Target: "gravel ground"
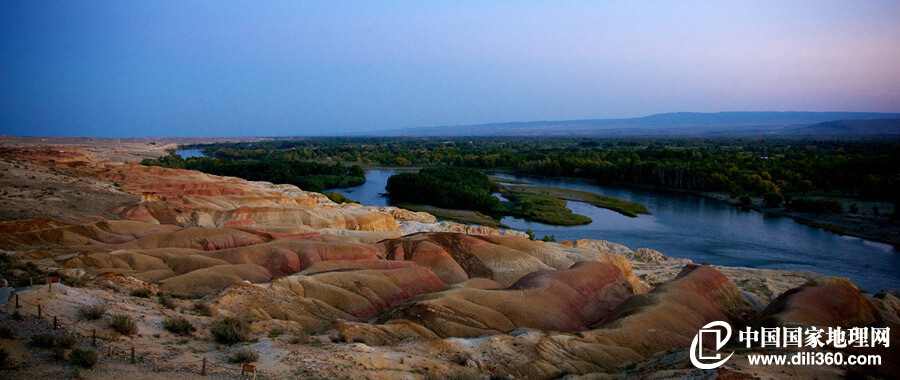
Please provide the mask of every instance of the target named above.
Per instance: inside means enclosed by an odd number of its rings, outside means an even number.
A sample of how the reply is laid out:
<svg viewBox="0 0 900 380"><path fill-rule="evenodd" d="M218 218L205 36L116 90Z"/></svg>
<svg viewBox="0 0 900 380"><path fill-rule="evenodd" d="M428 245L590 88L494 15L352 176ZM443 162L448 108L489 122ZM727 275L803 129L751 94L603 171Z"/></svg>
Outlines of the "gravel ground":
<svg viewBox="0 0 900 380"><path fill-rule="evenodd" d="M107 356L108 342L98 339L97 347L91 347L91 337L76 335L77 341L75 347L95 351L98 355L98 362L93 369L81 369L65 361L57 361L53 359L50 350L38 349L29 346L28 341L34 334L52 334L56 336L72 335L64 330L53 330L52 323L32 315L23 315L21 320L12 320L9 314L0 314L0 325L11 326L16 332L16 337L12 339L0 339L0 347L11 353L6 365L0 369L0 379L72 379L76 378L89 379L127 379L132 380L155 379L240 379L240 374L215 373L212 367L208 376L200 376L198 363L189 369L168 369L154 373L153 362L139 356L137 365L131 365L127 356L118 355L113 357ZM257 379L266 379L261 374Z"/></svg>

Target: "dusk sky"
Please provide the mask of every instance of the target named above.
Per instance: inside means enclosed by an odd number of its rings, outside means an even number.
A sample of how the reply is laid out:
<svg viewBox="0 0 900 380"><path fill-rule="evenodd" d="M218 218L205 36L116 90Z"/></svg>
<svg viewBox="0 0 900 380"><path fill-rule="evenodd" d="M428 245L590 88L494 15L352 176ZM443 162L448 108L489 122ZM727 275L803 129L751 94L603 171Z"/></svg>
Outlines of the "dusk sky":
<svg viewBox="0 0 900 380"><path fill-rule="evenodd" d="M425 126L514 121L629 117L676 111L760 111L767 110L900 112L900 1L670 1L584 1L313 2L159 1L1 1L0 6L0 134L90 136L159 136L316 135Z"/></svg>

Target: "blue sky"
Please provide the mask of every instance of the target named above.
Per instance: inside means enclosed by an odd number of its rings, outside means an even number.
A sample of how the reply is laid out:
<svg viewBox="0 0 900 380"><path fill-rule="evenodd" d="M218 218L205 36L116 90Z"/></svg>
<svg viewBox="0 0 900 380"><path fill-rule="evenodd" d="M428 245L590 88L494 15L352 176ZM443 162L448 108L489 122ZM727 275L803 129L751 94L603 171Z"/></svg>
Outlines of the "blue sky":
<svg viewBox="0 0 900 380"><path fill-rule="evenodd" d="M327 2L277 1L2 1L0 12L0 134L91 136L191 136L318 135L424 126L513 121L627 117L674 111L712 112L742 110L863 111L900 112L900 2L894 1L629 1L615 2L577 1Z"/></svg>

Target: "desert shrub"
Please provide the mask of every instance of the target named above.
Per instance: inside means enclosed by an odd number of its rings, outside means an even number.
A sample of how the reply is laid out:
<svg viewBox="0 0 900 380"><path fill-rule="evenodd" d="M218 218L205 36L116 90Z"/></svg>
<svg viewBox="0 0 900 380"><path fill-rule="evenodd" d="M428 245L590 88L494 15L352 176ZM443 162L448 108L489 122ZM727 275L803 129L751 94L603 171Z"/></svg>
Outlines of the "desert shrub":
<svg viewBox="0 0 900 380"><path fill-rule="evenodd" d="M163 323L163 327L168 331L174 334L181 335L188 335L197 330L189 321L182 317L173 317L166 319Z"/></svg>
<svg viewBox="0 0 900 380"><path fill-rule="evenodd" d="M329 193L325 193L329 199L336 203L342 204L343 203L356 203L355 201L338 192L331 192Z"/></svg>
<svg viewBox="0 0 900 380"><path fill-rule="evenodd" d="M16 331L11 326L3 325L1 326L0 327L0 338L5 339L11 339L15 337L16 335Z"/></svg>
<svg viewBox="0 0 900 380"><path fill-rule="evenodd" d="M169 309L175 309L176 305L173 299L170 297L164 294L159 294L158 298L161 305Z"/></svg>
<svg viewBox="0 0 900 380"><path fill-rule="evenodd" d="M249 324L247 322L233 318L226 318L219 321L210 328L210 332L216 342L231 345L236 343L248 341L251 336L251 332Z"/></svg>
<svg viewBox="0 0 900 380"><path fill-rule="evenodd" d="M15 310L11 313L10 318L15 321L19 321L23 319L22 318L21 313L17 310Z"/></svg>
<svg viewBox="0 0 900 380"><path fill-rule="evenodd" d="M78 312L81 317L88 320L96 320L102 317L106 312L108 308L106 304L102 303L95 303L95 304L79 306L78 308Z"/></svg>
<svg viewBox="0 0 900 380"><path fill-rule="evenodd" d="M85 368L90 368L94 366L97 360L97 355L94 351L76 348L69 353L68 360L74 365Z"/></svg>
<svg viewBox="0 0 900 380"><path fill-rule="evenodd" d="M279 328L274 328L268 331L268 338L273 339L279 337L284 332Z"/></svg>
<svg viewBox="0 0 900 380"><path fill-rule="evenodd" d="M312 337L307 333L303 331L299 331L294 334L294 335L289 341L289 343L294 344L308 344L312 342Z"/></svg>
<svg viewBox="0 0 900 380"><path fill-rule="evenodd" d="M29 342L32 347L48 349L53 347L55 344L55 336L51 334L36 334L31 337Z"/></svg>
<svg viewBox="0 0 900 380"><path fill-rule="evenodd" d="M62 347L57 346L52 348L51 352L52 358L55 361L61 361L65 359L66 349Z"/></svg>
<svg viewBox="0 0 900 380"><path fill-rule="evenodd" d="M143 288L139 288L133 290L129 293L131 296L144 298L149 298L151 292L149 289Z"/></svg>
<svg viewBox="0 0 900 380"><path fill-rule="evenodd" d="M55 346L60 348L67 349L72 348L77 342L76 338L71 335L64 335L56 337Z"/></svg>
<svg viewBox="0 0 900 380"><path fill-rule="evenodd" d="M193 304L193 310L198 314L202 316L213 316L215 313L212 307L209 303L202 301L198 301Z"/></svg>
<svg viewBox="0 0 900 380"><path fill-rule="evenodd" d="M254 350L247 348L243 348L232 351L226 358L226 362L234 364L251 363L258 360L258 354Z"/></svg>
<svg viewBox="0 0 900 380"><path fill-rule="evenodd" d="M8 360L9 354L5 349L1 348L0 349L0 368L5 367L7 360Z"/></svg>
<svg viewBox="0 0 900 380"><path fill-rule="evenodd" d="M119 333L123 335L131 335L136 333L138 329L136 324L134 320L130 317L126 315L111 315L109 323L110 327Z"/></svg>

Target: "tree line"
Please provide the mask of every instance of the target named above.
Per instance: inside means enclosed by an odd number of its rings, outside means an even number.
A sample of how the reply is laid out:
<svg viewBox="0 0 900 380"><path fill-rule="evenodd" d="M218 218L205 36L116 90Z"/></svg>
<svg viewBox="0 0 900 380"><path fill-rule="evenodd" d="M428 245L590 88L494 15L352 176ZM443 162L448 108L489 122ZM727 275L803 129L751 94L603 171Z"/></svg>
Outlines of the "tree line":
<svg viewBox="0 0 900 380"><path fill-rule="evenodd" d="M768 206L777 206L799 198L822 196L854 197L859 199L897 202L900 195L900 141L856 141L738 138L719 139L709 138L518 138L510 137L470 138L341 138L291 139L249 143L227 143L202 146L205 154L216 157L235 159L264 159L275 157L292 160L309 160L319 162L341 162L375 166L453 166L540 176L584 178L600 185L637 186L665 189L728 193L735 198L750 196L764 196Z"/></svg>
<svg viewBox="0 0 900 380"><path fill-rule="evenodd" d="M253 181L266 181L279 184L292 184L309 191L319 191L332 188L344 188L363 184L365 180L365 171L358 165L346 165L339 163L328 164L279 158L247 159L224 159L204 157L193 157L185 159L174 153L154 160L146 159L141 162L143 165L195 170L211 174L237 177Z"/></svg>

